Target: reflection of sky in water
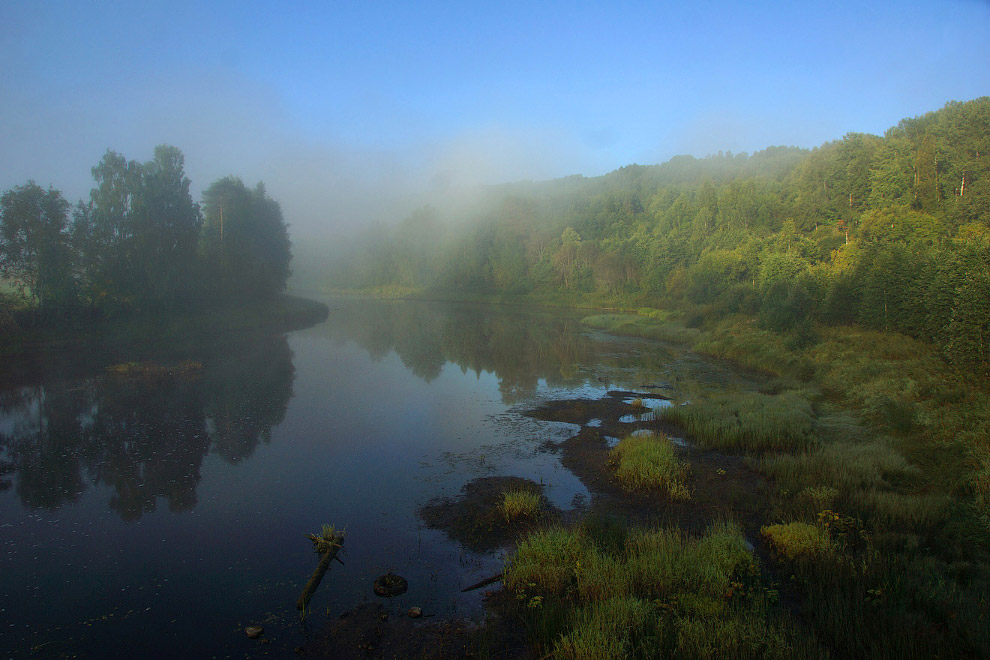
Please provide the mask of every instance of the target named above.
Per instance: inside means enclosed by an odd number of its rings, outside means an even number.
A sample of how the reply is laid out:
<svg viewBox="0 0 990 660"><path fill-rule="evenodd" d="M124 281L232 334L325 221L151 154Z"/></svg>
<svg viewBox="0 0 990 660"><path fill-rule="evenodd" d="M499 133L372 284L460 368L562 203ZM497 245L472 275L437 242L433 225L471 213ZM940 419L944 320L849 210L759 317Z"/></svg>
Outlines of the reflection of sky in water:
<svg viewBox="0 0 990 660"><path fill-rule="evenodd" d="M631 405L638 401L643 408L652 411L672 405L671 401L667 399L649 398L648 397L636 398L631 397L624 400L625 403Z"/></svg>
<svg viewBox="0 0 990 660"><path fill-rule="evenodd" d="M328 522L347 530L343 566L335 565L312 601L313 612L334 615L371 596L370 581L390 569L409 578L409 592L388 605L396 612L414 604L436 614L479 614L481 593L460 594L460 588L499 570L501 558L464 551L441 532L422 528L415 511L435 496L455 496L473 478L495 475L524 476L545 485L549 499L562 509L588 498L588 490L541 445L562 441L580 429L576 425L536 421L521 413L541 401L562 398L601 398L609 390L672 382L662 393L678 399L729 378L702 359L640 341L587 335L572 319L489 307L337 301L329 321L238 354L229 347L203 347L195 357L206 364L203 377L142 395L129 385L105 380L102 362L83 368L77 355L62 356L72 374L37 385L22 403L0 414L0 460L14 463L15 473L0 476L0 562L0 601L7 630L0 631L0 651L11 654L54 639L67 644L57 650L98 658L106 648L144 657L247 652L237 624L269 618L268 628L282 641L269 647L274 654L305 641L293 604L317 560L304 536ZM41 431L42 408L37 393L68 411ZM650 409L671 403L645 395ZM148 629L155 629L155 647L146 644ZM311 627L318 628L324 618L313 614Z"/></svg>

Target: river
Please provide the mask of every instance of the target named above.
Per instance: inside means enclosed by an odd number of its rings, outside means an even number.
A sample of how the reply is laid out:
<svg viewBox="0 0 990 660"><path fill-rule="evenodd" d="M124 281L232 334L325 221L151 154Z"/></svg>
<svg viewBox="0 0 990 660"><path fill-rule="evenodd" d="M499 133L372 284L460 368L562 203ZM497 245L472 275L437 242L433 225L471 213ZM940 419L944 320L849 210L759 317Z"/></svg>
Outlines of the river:
<svg viewBox="0 0 990 660"><path fill-rule="evenodd" d="M285 334L254 333L200 345L59 350L9 362L0 379L0 658L250 657L289 652L332 618L360 602L377 599L370 588L375 577L391 570L409 579L409 591L387 603L396 613L414 605L440 617L483 615L479 592L462 594L459 589L501 569L501 552L473 552L423 523L417 511L437 496L455 497L472 478L496 475L522 476L543 484L550 500L564 511L587 502L588 491L545 447L575 432L572 425L537 421L521 413L550 398L601 397L611 388L659 392L677 402L746 377L680 348L641 340L616 338L581 327L579 313L518 307L345 299L326 301L331 311L326 322ZM326 523L347 531L342 564L334 564L313 600L307 621L301 623L294 602L318 560L305 536ZM107 366L129 361L160 365L174 373L114 374ZM247 639L242 627L255 622L265 626L268 646Z"/></svg>

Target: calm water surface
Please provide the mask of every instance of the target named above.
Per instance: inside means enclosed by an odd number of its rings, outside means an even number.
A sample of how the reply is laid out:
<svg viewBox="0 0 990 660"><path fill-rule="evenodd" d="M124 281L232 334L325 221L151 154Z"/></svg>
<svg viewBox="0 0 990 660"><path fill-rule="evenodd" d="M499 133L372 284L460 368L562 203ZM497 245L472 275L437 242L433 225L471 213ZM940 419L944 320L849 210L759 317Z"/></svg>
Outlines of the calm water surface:
<svg viewBox="0 0 990 660"><path fill-rule="evenodd" d="M414 604L439 615L481 615L480 593L460 594L460 588L499 571L501 556L472 553L419 521L416 511L435 496L455 496L470 479L498 474L526 477L546 484L548 497L564 510L587 500L587 489L539 445L568 437L577 427L533 421L520 413L544 399L603 395L610 386L636 390L649 383L677 402L747 379L692 354L654 343L613 338L585 330L568 313L467 305L331 300L328 321L287 335L242 337L225 344L196 347L131 347L46 354L4 365L0 379L0 658L92 657L240 657L290 652L326 621L362 601L376 599L370 588L375 577L390 570L409 578L409 591L386 604L396 613ZM334 565L311 603L311 616L301 625L293 604L318 560L305 536L326 522L346 529L345 566ZM195 376L134 379L107 374L106 365L135 360L174 364L187 359L201 361L204 370ZM241 626L261 622L273 643L264 647L245 638Z"/></svg>

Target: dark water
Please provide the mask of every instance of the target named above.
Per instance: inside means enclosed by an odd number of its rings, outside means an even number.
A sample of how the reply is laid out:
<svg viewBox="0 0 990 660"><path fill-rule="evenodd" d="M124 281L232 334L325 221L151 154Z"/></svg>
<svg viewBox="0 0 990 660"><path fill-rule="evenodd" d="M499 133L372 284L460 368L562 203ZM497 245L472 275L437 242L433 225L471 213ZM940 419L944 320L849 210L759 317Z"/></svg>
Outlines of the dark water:
<svg viewBox="0 0 990 660"><path fill-rule="evenodd" d="M691 354L649 343L589 333L565 313L463 305L331 300L328 321L287 335L243 337L197 349L160 347L57 352L5 364L0 385L0 658L93 657L241 657L288 653L332 617L373 596L373 578L390 570L409 578L409 592L387 604L396 613L414 604L439 615L481 615L479 593L461 594L459 589L499 570L502 557L468 552L439 531L425 529L415 511L436 495L454 495L472 478L500 474L527 477L546 484L549 497L565 510L589 495L541 444L565 438L574 427L537 422L519 414L542 399L602 395L610 386L634 389L647 383L667 386L656 391L681 400L738 378ZM326 523L346 529L345 566L334 565L312 602L309 620L300 625L293 603L318 561L304 535ZM108 374L106 365L135 359L172 364L189 359L203 363L202 371L192 376L129 378ZM261 622L274 642L266 647L246 639L241 626Z"/></svg>

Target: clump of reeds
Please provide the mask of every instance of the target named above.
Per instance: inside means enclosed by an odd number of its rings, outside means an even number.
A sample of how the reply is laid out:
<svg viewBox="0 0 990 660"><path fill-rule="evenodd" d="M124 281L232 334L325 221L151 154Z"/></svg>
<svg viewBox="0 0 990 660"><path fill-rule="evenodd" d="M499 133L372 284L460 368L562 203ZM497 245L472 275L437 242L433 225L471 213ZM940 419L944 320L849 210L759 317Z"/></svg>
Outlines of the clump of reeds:
<svg viewBox="0 0 990 660"><path fill-rule="evenodd" d="M724 394L684 406L673 406L663 410L664 419L680 425L700 444L706 447L724 450L796 450L810 445L813 438L813 413L811 403L798 392L787 392L777 395L746 392Z"/></svg>
<svg viewBox="0 0 990 660"><path fill-rule="evenodd" d="M691 498L685 482L688 465L677 457L674 445L668 437L660 432L647 435L629 436L620 441L610 452L611 459L616 465L616 475L625 490L631 491L651 489L659 489L665 491L671 498L682 500Z"/></svg>
<svg viewBox="0 0 990 660"><path fill-rule="evenodd" d="M505 585L518 602L520 614L540 655L562 659L759 657L774 658L796 657L783 611L773 606L774 592L762 585L758 564L737 525L725 522L712 524L701 538L692 538L675 529L633 529L619 536L610 529L606 549L585 525L569 530L558 528L536 532L523 539L505 571ZM622 545L612 547L619 538Z"/></svg>
<svg viewBox="0 0 990 660"><path fill-rule="evenodd" d="M517 489L519 490L510 490L503 493L503 498L499 508L507 523L520 518L530 518L536 515L539 511L541 502L541 498L539 494L528 490Z"/></svg>

